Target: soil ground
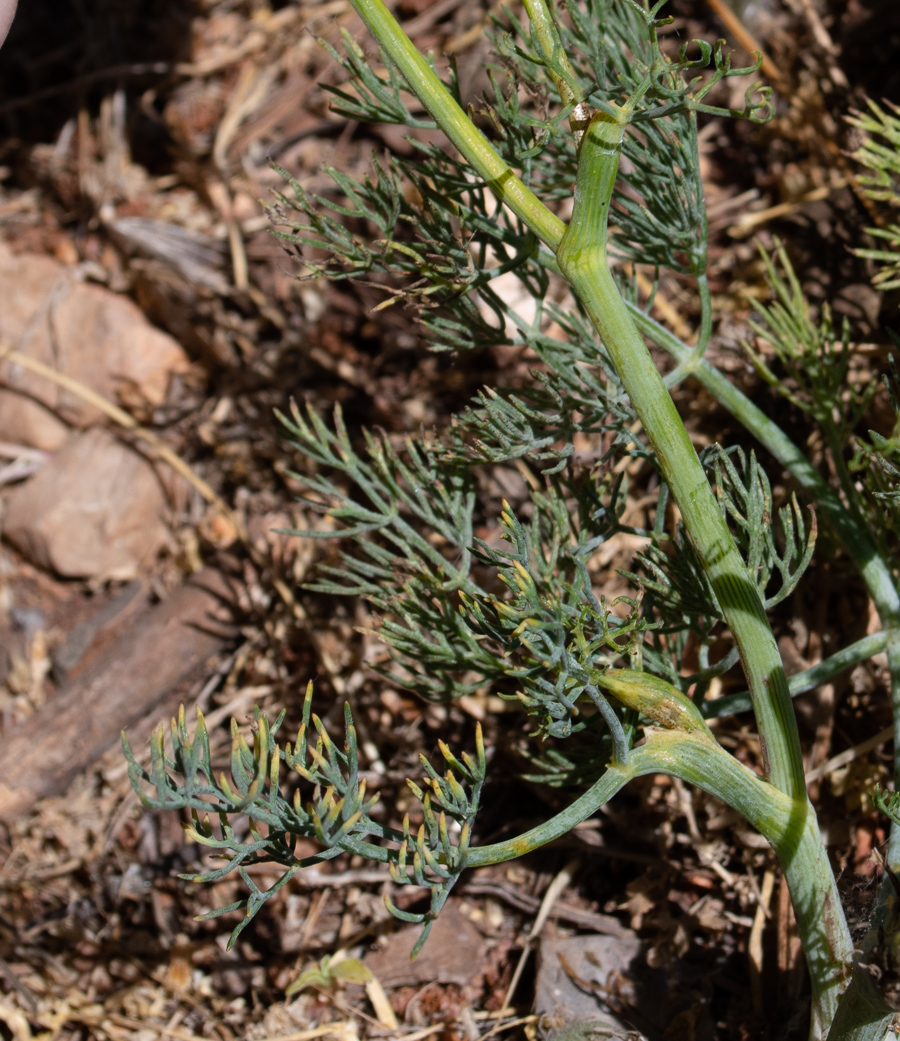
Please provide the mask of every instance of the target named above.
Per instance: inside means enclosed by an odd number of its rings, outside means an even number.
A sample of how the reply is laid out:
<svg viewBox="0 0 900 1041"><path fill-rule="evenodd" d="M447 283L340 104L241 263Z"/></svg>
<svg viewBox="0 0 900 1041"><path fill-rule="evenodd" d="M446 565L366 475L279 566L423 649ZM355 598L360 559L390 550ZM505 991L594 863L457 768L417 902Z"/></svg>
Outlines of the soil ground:
<svg viewBox="0 0 900 1041"><path fill-rule="evenodd" d="M121 625L139 642L151 612L204 567L228 576L233 600L228 625L131 728L136 749L178 702L207 711L215 754L227 763L231 715L246 725L255 704L297 725L306 682L316 680L316 711L334 721L349 698L383 798L402 808L406 779L443 736L465 748L480 716L494 763L479 841L531 826L566 797L518 780L524 766L504 736L504 702L435 706L397 689L371 668L380 656L366 605L302 590L329 553L328 544L277 533L318 522L297 501L296 460L273 415L293 400L327 412L339 402L353 434L377 425L393 436L445 423L484 385L514 386L528 365L508 348L462 356L432 354L404 310L372 311L380 297L368 287L298 280L299 263L272 235L264 207L284 183L275 163L314 192L329 184L324 166L362 173L373 153L410 148L397 128L356 125L332 114L322 83L338 84L342 74L316 37L336 41L342 27L363 41L362 26L345 0L290 4L248 0L24 0L0 59L0 235L14 255L51 257L79 280L126 296L185 349L190 364L171 378L165 400L134 414L200 480L170 496L164 549L134 573L67 580L29 561L7 541L0 548L0 683L4 743L77 682L60 664L79 624L100 675L122 655ZM672 1010L664 1038L780 1039L804 1030L806 982L786 889L768 846L714 801L658 776L633 785L587 826L523 861L470 873L450 900L445 935L409 964L405 936L384 909L385 877L351 858L331 862L282 890L227 951L234 916L199 922L195 917L239 898L239 880L201 887L180 879L201 860L175 814L145 814L131 790L120 750L112 745L0 828L0 1033L17 1041L264 1039L537 1037L545 1027L533 1012L538 960L533 952L513 990L509 986L526 949L551 959L556 944L575 936L637 937ZM757 246L785 240L809 296L849 319L867 379L881 373L897 299L871 289L872 270L850 252L873 219L853 185L851 129L842 118L868 96L900 104L900 8L891 0L772 0L732 6L764 51L776 83L776 118L767 127L712 119L701 135L711 219L711 282L720 317L714 347L754 399L796 432L799 419L749 372L739 344L748 334L749 294L764 292ZM885 825L865 793L890 774L887 742L826 773L814 792L851 916L864 925L880 872L871 853L885 842ZM826 544L799 593L779 608L775 622L787 665L796 672L872 629L866 593L839 552ZM882 663L877 659L797 702L810 770L890 725ZM463 97L476 98L486 87L486 5L400 0L395 6L420 48L456 54ZM307 968L340 949L367 960L387 996L323 980L286 998L285 990ZM707 397L683 384L677 400L698 443L747 441ZM728 36L720 2L672 0L673 31L686 38ZM690 334L698 314L690 285L671 279L661 284L656 315ZM719 737L751 766L760 754L748 716L721 721ZM540 937L529 937L541 899L561 871L568 880ZM103 703L105 712L135 696L126 679ZM135 622L121 596L138 581L142 606ZM75 748L80 723L74 718L53 743ZM605 1001L631 1023L628 1001L606 989ZM150 675L161 646L133 659ZM609 589L624 558L609 558Z"/></svg>

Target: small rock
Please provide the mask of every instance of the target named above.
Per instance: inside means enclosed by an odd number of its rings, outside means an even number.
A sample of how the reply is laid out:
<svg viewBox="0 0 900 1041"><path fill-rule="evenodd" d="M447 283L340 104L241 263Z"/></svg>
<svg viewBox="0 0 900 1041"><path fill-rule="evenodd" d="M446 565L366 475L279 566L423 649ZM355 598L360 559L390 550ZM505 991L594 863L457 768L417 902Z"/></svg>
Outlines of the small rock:
<svg viewBox="0 0 900 1041"><path fill-rule="evenodd" d="M95 428L72 438L33 478L9 492L3 535L33 563L67 578L130 578L161 549L167 536L163 519L166 506L164 492L152 466L105 429Z"/></svg>
<svg viewBox="0 0 900 1041"><path fill-rule="evenodd" d="M611 991L619 991L618 997L630 1006L635 999L634 989L629 978L633 972L633 963L641 961L641 941L634 935L619 937L600 935L587 935L562 939L546 936L541 940L536 989L535 1007L547 1032L563 1031L578 1027L584 1031L605 1028L609 1037L626 1037L631 1027L606 1011L604 999L611 996Z"/></svg>
<svg viewBox="0 0 900 1041"><path fill-rule="evenodd" d="M420 985L432 982L465 986L482 970L485 947L485 940L472 923L458 908L455 903L449 902L437 917L425 945L415 959L411 961L411 952L421 933L421 926L413 926L400 929L388 937L386 946L367 955L364 960L365 964L385 988Z"/></svg>
<svg viewBox="0 0 900 1041"><path fill-rule="evenodd" d="M14 441L19 444L49 452L53 452L62 447L70 433L70 429L49 409L36 401L17 392L0 388L0 439Z"/></svg>
<svg viewBox="0 0 900 1041"><path fill-rule="evenodd" d="M0 339L20 352L80 382L110 400L126 402L129 407L149 410L163 403L172 374L187 371L189 359L175 340L150 324L135 303L102 287L81 283L71 269L50 258L31 254L16 255L0 242L0 296L5 302L0 314ZM86 427L104 418L99 409L49 380L7 360L0 364L0 383L7 389L0 401L0 438L53 451L62 444L61 422L48 409L73 426Z"/></svg>
<svg viewBox="0 0 900 1041"><path fill-rule="evenodd" d="M664 969L649 966L640 939L633 934L624 936L583 935L561 939L546 935L541 939L535 1003L547 1041L579 1041L603 1037L637 1041L672 1041L686 1037L694 1041L713 1041L714 1025L710 1015L711 987L709 966L683 958L673 959Z"/></svg>

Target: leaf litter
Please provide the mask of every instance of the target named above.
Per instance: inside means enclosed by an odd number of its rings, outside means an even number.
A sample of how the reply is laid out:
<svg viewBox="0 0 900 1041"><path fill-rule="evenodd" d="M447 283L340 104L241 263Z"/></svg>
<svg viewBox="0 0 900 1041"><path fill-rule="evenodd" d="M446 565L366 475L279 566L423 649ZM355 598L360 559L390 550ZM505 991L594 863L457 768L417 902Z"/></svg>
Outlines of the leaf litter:
<svg viewBox="0 0 900 1041"><path fill-rule="evenodd" d="M494 781L482 838L531 823L566 797L516 780L525 763L507 739L506 703L480 693L453 707L421 703L371 670L383 659L365 604L296 591L330 554L329 544L287 538L276 531L328 523L295 498L301 490L271 414L292 396L325 411L340 403L354 431L380 425L390 437L445 422L484 384L521 385L535 360L503 348L450 360L427 353L407 311L383 309L378 288L297 280L298 266L271 237L262 205L282 183L269 162L287 168L310 192L328 189L323 164L362 172L373 150L410 147L390 128L356 126L332 115L320 83L337 84L337 70L314 37L361 29L344 0L300 5L208 0L188 6L160 1L143 21L112 0L70 6L43 41L25 16L0 57L30 70L21 81L0 68L0 112L8 124L0 149L0 232L13 253L52 258L78 281L126 295L191 358L152 407L119 399L227 505L226 513L194 486L170 499L168 545L141 574L161 601L204 564L220 568L236 582L240 630L227 652L173 694L207 713L214 755L227 761L229 716L248 723L255 705L296 716L307 679L318 676L317 708L328 719L352 702L372 783L402 811L405 779L442 734L464 744L478 718L506 779ZM702 972L709 980L672 1019L680 1037L762 1037L802 1003L793 922L769 851L714 801L661 777L642 779L583 828L526 861L476 872L447 906L447 924L470 937L464 979L452 935L409 964L407 939L383 909L390 880L346 858L297 877L227 952L228 921L196 922L194 917L237 898L231 879L200 889L176 876L213 865L170 816L144 816L131 792L120 753L112 749L59 796L42 799L0 837L0 1022L18 1039L174 1039L479 1038L508 1026L505 1036L532 1037L552 1026L531 1014L536 979L527 969L509 1010L503 1002L543 895L574 852L582 864L550 913L540 944L545 959L580 937L640 938L643 960L663 988ZM786 83L801 78L767 129L710 121L703 133L705 176L713 217L710 284L725 316L714 347L738 374L751 296L761 291L762 273L747 231L790 239L803 282L853 320L857 338L877 340L879 302L868 289L868 273L844 248L869 218L855 206L844 157L848 144L834 117L872 80L855 42L841 67L794 1L755 5L752 29ZM0 689L4 733L65 688L53 651L123 587L115 578L63 582L31 566L6 544L0 552ZM865 792L882 773L884 749L873 749L825 777L819 793L832 850L844 864L862 924L872 895L870 857L885 835ZM779 634L788 659L806 668L867 623L866 601L839 558L817 564L809 591L779 610ZM878 659L837 680L825 706L806 695L797 704L819 765L889 721ZM485 6L399 1L398 14L413 21L419 46L457 53L461 84L471 98L485 90ZM597 588L614 597L638 547L622 542L591 563ZM681 390L679 403L700 445L726 426L707 400ZM673 276L659 287L657 316L695 327L691 295ZM678 0L675 29L692 37L722 31L705 5ZM759 751L740 716L718 722L717 736L752 768ZM637 463L629 475L630 524L642 525L649 472ZM600 1002L629 1023L629 987L641 984L624 973L619 985L604 984ZM364 974L325 972L338 950L368 969L388 1002L366 995ZM854 42L870 31L859 4L839 2L834 15ZM762 1009L747 976L748 960L778 992L777 1009ZM27 463L8 478L12 488L42 462L15 444L3 446L3 458ZM580 953L566 979L584 993L592 962ZM508 476L496 473L492 498L516 496ZM807 46L818 75L802 77L797 54ZM724 689L740 689L738 675L723 676Z"/></svg>

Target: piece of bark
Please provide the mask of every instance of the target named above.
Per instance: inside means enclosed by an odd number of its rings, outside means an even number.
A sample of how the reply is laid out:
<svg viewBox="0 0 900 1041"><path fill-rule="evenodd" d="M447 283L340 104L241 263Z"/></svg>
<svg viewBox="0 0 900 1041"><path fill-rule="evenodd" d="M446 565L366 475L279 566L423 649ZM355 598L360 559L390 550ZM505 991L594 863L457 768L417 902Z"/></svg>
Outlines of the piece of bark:
<svg viewBox="0 0 900 1041"><path fill-rule="evenodd" d="M53 648L51 653L54 679L59 687L73 680L108 649L108 644L118 638L135 613L146 609L146 584L140 579L134 579L122 588L119 592L87 618L75 625L60 644Z"/></svg>
<svg viewBox="0 0 900 1041"><path fill-rule="evenodd" d="M107 226L114 236L129 252L162 262L172 268L191 283L221 294L228 293L229 283L224 273L229 257L227 243L191 229L173 223L134 216L126 216L112 220Z"/></svg>
<svg viewBox="0 0 900 1041"><path fill-rule="evenodd" d="M126 630L74 680L24 723L5 734L0 747L0 819L9 822L26 813L38 798L64 793L71 781L118 741L121 730L128 728L161 704L172 689L221 650L233 636L233 595L225 576L209 568L196 574L162 603L130 618Z"/></svg>

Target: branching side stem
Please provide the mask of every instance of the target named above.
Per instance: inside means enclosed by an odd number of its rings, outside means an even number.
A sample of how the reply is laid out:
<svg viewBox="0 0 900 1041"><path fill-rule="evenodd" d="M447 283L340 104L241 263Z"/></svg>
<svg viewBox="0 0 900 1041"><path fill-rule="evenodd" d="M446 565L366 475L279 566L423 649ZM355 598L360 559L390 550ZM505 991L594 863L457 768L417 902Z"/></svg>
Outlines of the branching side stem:
<svg viewBox="0 0 900 1041"><path fill-rule="evenodd" d="M886 650L889 642L889 634L881 631L865 637L844 648L815 665L791 676L788 681L789 690L792 698L816 688L829 681L842 672ZM753 705L749 692L741 692L706 701L701 707L706 719L717 718L750 710Z"/></svg>
<svg viewBox="0 0 900 1041"><path fill-rule="evenodd" d="M573 85L576 81L570 62L562 44L550 10L545 0L523 0L533 32L541 49L549 71L564 106L571 109L568 119L577 147L580 145L590 119L590 111L583 98L577 95Z"/></svg>
<svg viewBox="0 0 900 1041"><path fill-rule="evenodd" d="M546 245L555 250L565 230L565 224L534 195L485 137L474 125L425 59L405 34L399 24L381 0L351 0L353 6L377 40L405 78L410 89L424 105L440 128L457 149L485 180L498 199L530 227Z"/></svg>
<svg viewBox="0 0 900 1041"><path fill-rule="evenodd" d="M626 765L611 766L595 784L563 811L537 827L510 840L490 845L471 848L467 855L467 866L474 867L503 862L519 857L563 836L592 815L634 778L655 773L666 773L698 786L737 810L780 851L796 850L806 811L747 769L709 737L677 731L658 730L650 732L645 743L632 751Z"/></svg>

